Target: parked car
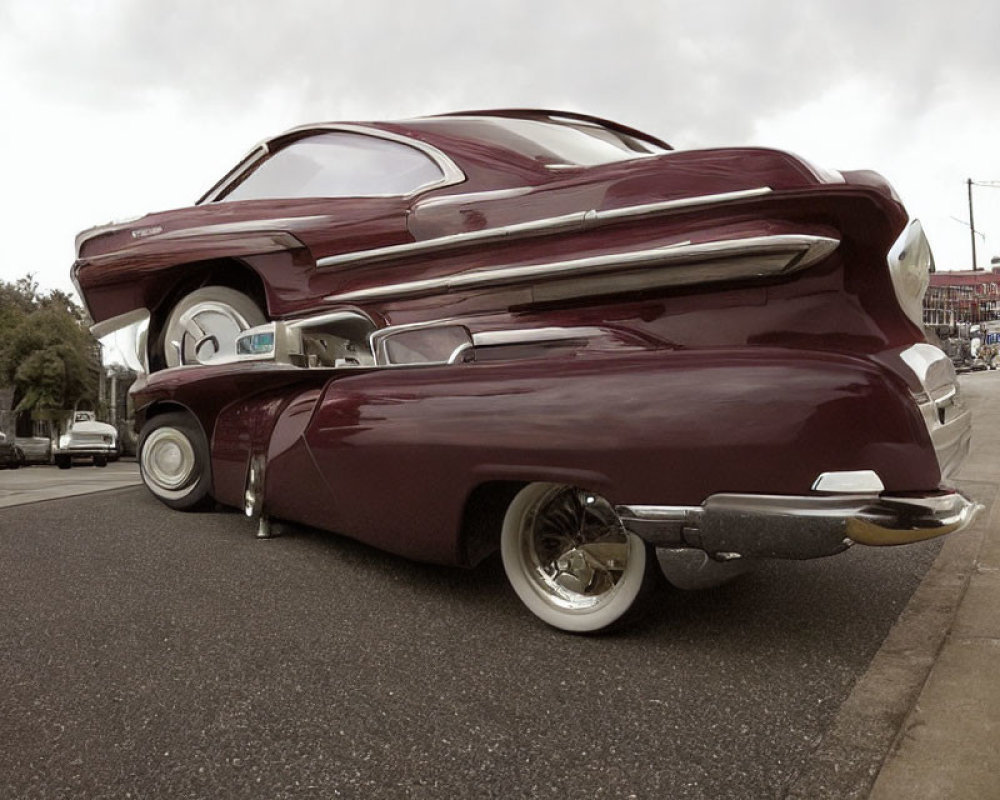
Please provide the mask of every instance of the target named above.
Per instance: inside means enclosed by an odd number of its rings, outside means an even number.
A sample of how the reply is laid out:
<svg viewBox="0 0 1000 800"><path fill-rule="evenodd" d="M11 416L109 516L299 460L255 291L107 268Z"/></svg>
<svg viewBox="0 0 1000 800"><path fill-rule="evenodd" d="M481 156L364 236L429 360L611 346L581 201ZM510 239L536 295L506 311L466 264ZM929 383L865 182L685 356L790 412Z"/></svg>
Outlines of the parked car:
<svg viewBox="0 0 1000 800"><path fill-rule="evenodd" d="M118 459L117 430L111 425L97 421L93 411L76 411L68 432L60 437L58 445L53 454L54 463L61 469L70 469L74 461L89 460L95 467L106 467L108 462Z"/></svg>
<svg viewBox="0 0 1000 800"><path fill-rule="evenodd" d="M51 462L52 442L48 437L40 436L32 436L28 437L16 437L15 443L23 453L26 464L47 464Z"/></svg>
<svg viewBox="0 0 1000 800"><path fill-rule="evenodd" d="M244 508L267 536L271 519L290 520L346 535L409 558L471 567L498 550L511 585L530 611L554 627L583 633L619 625L648 598L657 563L670 580L685 585L716 583L762 558L812 558L836 554L855 544L896 546L968 526L978 507L947 483L969 448L971 421L949 358L922 338L921 303L932 258L927 240L883 179L872 173L823 171L790 154L752 148L676 152L656 138L594 118L538 111L463 114L398 123L310 126L263 144L212 189L198 206L82 233L74 273L100 334L123 324L147 323L141 355L153 371L133 385L141 476L151 493L180 511L217 503Z"/></svg>
<svg viewBox="0 0 1000 800"><path fill-rule="evenodd" d="M7 439L6 434L0 431L0 468L16 469L25 464L24 455L20 448L12 441Z"/></svg>

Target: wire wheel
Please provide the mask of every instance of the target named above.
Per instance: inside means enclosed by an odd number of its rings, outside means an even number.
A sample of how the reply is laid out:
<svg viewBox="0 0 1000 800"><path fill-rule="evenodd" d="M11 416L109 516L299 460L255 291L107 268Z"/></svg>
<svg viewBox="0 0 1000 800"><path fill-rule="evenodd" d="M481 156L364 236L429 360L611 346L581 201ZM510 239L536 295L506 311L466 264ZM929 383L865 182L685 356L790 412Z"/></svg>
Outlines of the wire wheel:
<svg viewBox="0 0 1000 800"><path fill-rule="evenodd" d="M501 539L501 552L507 577L515 591L530 611L550 625L572 632L592 632L606 629L624 620L647 585L648 560L645 542L624 529L614 509L607 500L591 492L560 484L536 483L524 488L512 502L505 517Z"/></svg>

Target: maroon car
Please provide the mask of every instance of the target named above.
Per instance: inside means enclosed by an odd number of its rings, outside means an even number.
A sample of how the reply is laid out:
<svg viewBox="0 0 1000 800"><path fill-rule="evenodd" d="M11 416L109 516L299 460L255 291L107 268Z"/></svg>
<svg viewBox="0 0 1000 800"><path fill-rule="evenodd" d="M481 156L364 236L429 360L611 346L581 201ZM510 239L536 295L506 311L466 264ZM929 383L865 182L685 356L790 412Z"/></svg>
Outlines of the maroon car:
<svg viewBox="0 0 1000 800"><path fill-rule="evenodd" d="M945 482L969 448L970 424L949 359L923 339L919 313L932 257L919 223L910 220L891 188L875 173L823 171L790 154L757 148L675 151L647 134L595 118L545 111L492 111L387 123L315 125L260 144L195 206L81 233L73 273L100 335L130 325L140 333L138 356L152 374L136 384L142 476L152 493L181 510L213 501L246 508L266 534L271 517L336 531L411 558L472 567L499 548L513 588L536 616L565 630L591 631L617 624L646 595L656 561L671 580L687 584L716 582L761 558L810 558L838 553L853 544L901 544L961 529L977 507Z"/></svg>

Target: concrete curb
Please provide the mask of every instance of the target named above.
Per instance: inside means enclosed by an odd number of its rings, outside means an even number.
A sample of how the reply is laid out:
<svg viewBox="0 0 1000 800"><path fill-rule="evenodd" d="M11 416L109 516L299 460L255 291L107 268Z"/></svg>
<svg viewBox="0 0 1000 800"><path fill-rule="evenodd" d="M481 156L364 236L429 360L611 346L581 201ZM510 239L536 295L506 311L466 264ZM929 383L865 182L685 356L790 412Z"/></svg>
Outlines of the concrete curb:
<svg viewBox="0 0 1000 800"><path fill-rule="evenodd" d="M930 674L897 737L871 792L871 800L894 800L905 796L927 800L1000 800L1000 534L1000 505L994 503L966 580L960 604Z"/></svg>
<svg viewBox="0 0 1000 800"><path fill-rule="evenodd" d="M789 800L854 800L868 797L886 757L892 749L934 666L958 612L974 569L975 558L982 544L987 523L982 516L969 531L946 538L940 553L865 673L858 682L825 735L808 769L797 778L785 796ZM996 486L990 484L963 483L962 488L981 502L995 507ZM926 797L919 792L884 795L888 798Z"/></svg>

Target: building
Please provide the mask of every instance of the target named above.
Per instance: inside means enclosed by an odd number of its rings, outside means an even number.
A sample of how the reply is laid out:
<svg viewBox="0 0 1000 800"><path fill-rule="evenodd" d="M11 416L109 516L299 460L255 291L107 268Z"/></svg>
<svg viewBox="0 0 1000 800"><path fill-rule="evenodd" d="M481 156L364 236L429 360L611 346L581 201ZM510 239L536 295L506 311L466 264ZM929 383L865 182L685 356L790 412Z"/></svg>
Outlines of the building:
<svg viewBox="0 0 1000 800"><path fill-rule="evenodd" d="M955 329L962 324L972 325L1000 319L1000 266L994 265L991 270L939 272L932 273L924 301L924 323L926 327Z"/></svg>

